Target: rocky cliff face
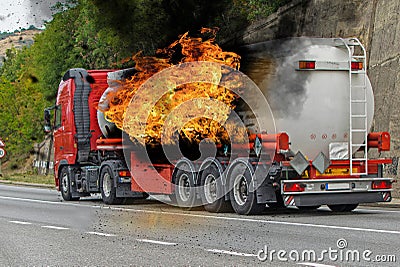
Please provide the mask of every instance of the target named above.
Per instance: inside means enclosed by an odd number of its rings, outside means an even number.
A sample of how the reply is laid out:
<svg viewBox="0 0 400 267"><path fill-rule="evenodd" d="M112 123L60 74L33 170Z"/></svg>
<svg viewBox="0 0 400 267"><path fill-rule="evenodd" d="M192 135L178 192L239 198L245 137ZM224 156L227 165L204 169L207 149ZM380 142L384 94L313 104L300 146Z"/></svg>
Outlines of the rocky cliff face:
<svg viewBox="0 0 400 267"><path fill-rule="evenodd" d="M374 123L375 131L385 130L390 132L392 139L390 155L396 160L391 172L399 177L400 171L397 165L398 159L400 156L400 2L396 0L380 0L374 2L374 15L372 31L369 37L369 74L375 93L375 118Z"/></svg>
<svg viewBox="0 0 400 267"><path fill-rule="evenodd" d="M396 0L373 0L369 1L359 0L294 0L290 4L279 9L278 12L263 20L255 23L248 27L243 33L241 39L241 44L251 44L280 38L298 36L321 37L358 37L365 46L368 52L368 73L374 89L375 101L375 114L373 126L373 131L390 131L392 140L390 153L384 153L380 156L392 157L395 163L387 169L387 175L393 177L399 177L400 171L397 163L400 156L400 51L400 2Z"/></svg>

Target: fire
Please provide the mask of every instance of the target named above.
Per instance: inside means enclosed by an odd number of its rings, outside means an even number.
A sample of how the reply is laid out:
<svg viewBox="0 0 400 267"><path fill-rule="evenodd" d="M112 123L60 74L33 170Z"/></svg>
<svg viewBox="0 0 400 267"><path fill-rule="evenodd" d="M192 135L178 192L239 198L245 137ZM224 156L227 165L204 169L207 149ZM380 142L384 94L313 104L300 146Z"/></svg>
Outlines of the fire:
<svg viewBox="0 0 400 267"><path fill-rule="evenodd" d="M115 123L117 127L128 133L132 139L140 137L145 139L146 143L161 143L163 130L167 137L172 136L173 132L178 131L182 137L194 142L199 142L207 137L217 143L223 143L228 142L227 129L236 132L237 136L247 136L243 130L237 130L233 124L224 125L230 113L235 107L236 94L222 86L218 85L225 73L222 68L205 69L204 72L212 72L213 84L204 82L188 83L182 82L189 77L193 77L197 73L188 73L174 78L183 81L176 86L165 85L166 89L164 94L151 109L150 116L141 117L134 113L127 112L127 108L139 88L152 76L175 65L190 62L213 62L222 64L234 69L240 69L240 56L232 52L225 52L215 43L216 29L202 28L201 35L210 34L211 38L191 37L186 33L166 48L156 51L158 57L151 57L143 56L139 53L132 57L136 64L135 68L138 72L129 79L122 83L118 91L108 94L109 109L104 111L107 119ZM144 105L150 102L143 94L140 99L134 98ZM163 143L173 143L172 138L162 139ZM145 122L146 126L144 133L139 130ZM218 101L218 105L210 105L210 100ZM180 114L173 114L174 109L178 109ZM200 111L207 113L203 116L199 116ZM176 60L177 55L181 56L180 60ZM193 104L183 105L188 102ZM238 82L235 86L241 86ZM235 84L235 80L230 83Z"/></svg>

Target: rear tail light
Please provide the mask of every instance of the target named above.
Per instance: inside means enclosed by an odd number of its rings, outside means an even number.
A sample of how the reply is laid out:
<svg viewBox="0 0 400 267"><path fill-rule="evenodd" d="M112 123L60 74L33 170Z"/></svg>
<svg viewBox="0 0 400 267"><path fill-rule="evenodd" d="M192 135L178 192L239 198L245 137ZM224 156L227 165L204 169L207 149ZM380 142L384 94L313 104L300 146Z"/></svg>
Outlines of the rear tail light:
<svg viewBox="0 0 400 267"><path fill-rule="evenodd" d="M351 69L354 70L362 70L363 68L363 62L351 62Z"/></svg>
<svg viewBox="0 0 400 267"><path fill-rule="evenodd" d="M305 185L300 183L285 183L283 189L284 192L303 192L305 189Z"/></svg>
<svg viewBox="0 0 400 267"><path fill-rule="evenodd" d="M383 181L373 181L372 184L372 189L391 189L392 187L392 182L390 181L385 180Z"/></svg>
<svg viewBox="0 0 400 267"><path fill-rule="evenodd" d="M118 173L120 177L131 177L131 173L128 171L119 171Z"/></svg>
<svg viewBox="0 0 400 267"><path fill-rule="evenodd" d="M315 69L315 61L299 61L299 69L304 70L306 70Z"/></svg>

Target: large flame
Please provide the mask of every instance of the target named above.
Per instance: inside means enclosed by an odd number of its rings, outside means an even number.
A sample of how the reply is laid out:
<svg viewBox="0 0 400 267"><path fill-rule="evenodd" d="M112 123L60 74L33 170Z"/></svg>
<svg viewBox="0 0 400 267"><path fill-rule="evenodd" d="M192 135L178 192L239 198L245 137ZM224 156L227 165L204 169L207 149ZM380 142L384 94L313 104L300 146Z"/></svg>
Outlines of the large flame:
<svg viewBox="0 0 400 267"><path fill-rule="evenodd" d="M151 109L150 116L143 118L127 113L127 108L138 89L153 75L177 64L202 61L213 62L223 64L235 69L240 67L240 56L232 52L224 52L215 42L216 29L203 28L201 34L211 34L210 38L190 38L187 32L166 48L157 51L158 57L148 57L137 54L132 57L136 64L135 68L138 72L134 76L122 83L118 91L108 94L109 109L104 111L107 119L115 123L117 127L125 131L133 139L140 137L145 139L146 143L160 143L164 125L168 118L168 124L180 125L178 131L182 137L194 142L199 142L207 137L217 143L224 143L232 139L227 136L227 130L236 131L235 135L243 137L248 136L242 129L239 133L234 125L223 125L230 113L235 107L235 102L237 95L230 90L218 85L224 74L221 68L209 70L215 78L214 84L200 82L183 84L171 89L166 88L165 93ZM182 104L193 99L213 99L223 104L210 111L210 116L199 116L192 111L199 110L209 103L205 101L197 101L195 106ZM182 116L170 116L171 112L178 107L181 114L185 114L185 124L181 126ZM137 130L146 122L145 134ZM145 104L147 100L142 95L142 99L134 99ZM172 143L173 140L163 139L163 143ZM177 61L176 57L181 57Z"/></svg>

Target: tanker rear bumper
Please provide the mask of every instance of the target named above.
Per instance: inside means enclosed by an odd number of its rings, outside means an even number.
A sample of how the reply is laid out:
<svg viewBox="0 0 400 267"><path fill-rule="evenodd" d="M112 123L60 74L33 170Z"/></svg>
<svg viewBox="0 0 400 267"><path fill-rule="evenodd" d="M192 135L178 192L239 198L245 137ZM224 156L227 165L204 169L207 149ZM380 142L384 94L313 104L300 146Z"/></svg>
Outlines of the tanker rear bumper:
<svg viewBox="0 0 400 267"><path fill-rule="evenodd" d="M286 206L308 206L327 205L350 204L368 203L387 202L391 202L391 192L367 192L363 193L345 193L323 194L316 194L294 195L284 195L284 202Z"/></svg>
<svg viewBox="0 0 400 267"><path fill-rule="evenodd" d="M389 202L392 200L391 195L393 178L359 178L355 179L349 178L344 179L323 179L285 180L281 182L281 194L282 194L285 206L306 206L329 205L352 204L366 203Z"/></svg>

